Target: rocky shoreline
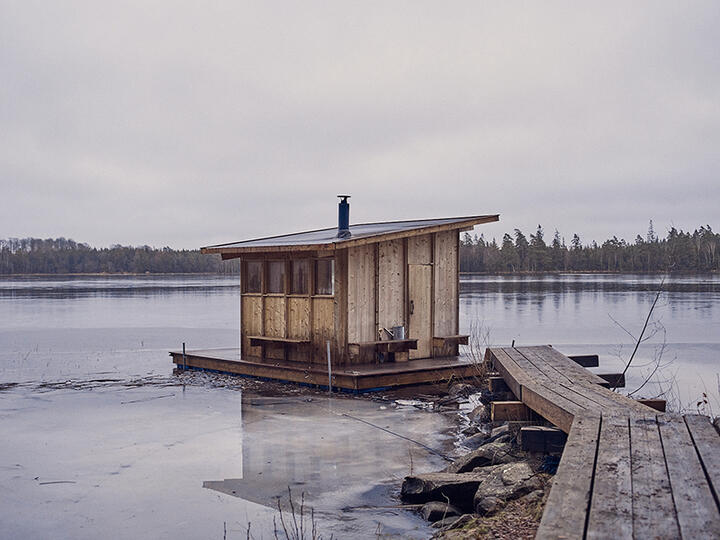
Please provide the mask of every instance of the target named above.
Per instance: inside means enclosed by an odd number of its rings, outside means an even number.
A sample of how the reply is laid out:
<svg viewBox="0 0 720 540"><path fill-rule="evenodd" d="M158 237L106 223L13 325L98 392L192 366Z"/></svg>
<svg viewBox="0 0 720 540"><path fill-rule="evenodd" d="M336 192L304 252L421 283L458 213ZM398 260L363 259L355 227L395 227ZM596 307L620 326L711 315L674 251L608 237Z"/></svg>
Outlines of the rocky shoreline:
<svg viewBox="0 0 720 540"><path fill-rule="evenodd" d="M534 538L542 513L545 501L559 457L559 453L551 454L523 451L520 442L520 428L538 423L522 422L492 422L490 418L490 401L507 398L465 383L455 383L448 388L447 394L433 401L433 408L439 410L457 407L459 415L458 450L464 450L449 465L440 471L406 476L403 480L400 495L402 501L417 511L438 530L431 538L441 540L455 540L475 538L501 539Z"/></svg>

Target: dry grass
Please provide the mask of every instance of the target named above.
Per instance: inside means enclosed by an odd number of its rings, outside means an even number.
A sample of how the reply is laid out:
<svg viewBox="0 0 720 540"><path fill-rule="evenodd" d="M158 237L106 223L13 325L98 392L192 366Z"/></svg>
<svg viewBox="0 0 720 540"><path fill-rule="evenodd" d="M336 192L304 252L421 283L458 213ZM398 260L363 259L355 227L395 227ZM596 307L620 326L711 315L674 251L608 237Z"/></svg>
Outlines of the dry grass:
<svg viewBox="0 0 720 540"><path fill-rule="evenodd" d="M466 353L471 360L475 371L474 378L476 386L481 386L487 384L488 374L491 370L484 357L485 351L490 344L490 329L485 325L483 321L474 321L470 324L468 343Z"/></svg>

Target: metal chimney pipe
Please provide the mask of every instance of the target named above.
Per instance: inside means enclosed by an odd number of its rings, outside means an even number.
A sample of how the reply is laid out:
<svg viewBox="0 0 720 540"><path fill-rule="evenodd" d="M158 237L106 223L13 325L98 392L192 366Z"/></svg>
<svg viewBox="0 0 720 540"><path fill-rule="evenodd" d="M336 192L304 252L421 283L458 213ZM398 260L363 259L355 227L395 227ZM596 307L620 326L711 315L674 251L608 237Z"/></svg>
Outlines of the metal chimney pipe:
<svg viewBox="0 0 720 540"><path fill-rule="evenodd" d="M338 231L337 238L347 238L351 236L351 233L349 229L349 215L350 207L347 199L349 199L351 195L337 195L341 200L338 207Z"/></svg>

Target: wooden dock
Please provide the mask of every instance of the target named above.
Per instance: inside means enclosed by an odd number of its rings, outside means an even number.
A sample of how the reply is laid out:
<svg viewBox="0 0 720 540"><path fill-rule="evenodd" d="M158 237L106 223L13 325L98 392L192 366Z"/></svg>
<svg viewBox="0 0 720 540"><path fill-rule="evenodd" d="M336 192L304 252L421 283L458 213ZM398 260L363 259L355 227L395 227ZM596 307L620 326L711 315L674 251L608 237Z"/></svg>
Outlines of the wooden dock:
<svg viewBox="0 0 720 540"><path fill-rule="evenodd" d="M536 538L540 539L609 538L635 539L720 538L720 436L707 417L696 415L663 414L607 388L607 381L593 374L550 346L486 349L486 359L503 378L510 390L528 407L566 432L568 437Z"/></svg>
<svg viewBox="0 0 720 540"><path fill-rule="evenodd" d="M455 379L469 378L477 374L477 363L464 356L448 356L400 362L361 364L333 367L332 374L332 386L336 389L357 392L361 392L390 387L439 382ZM326 366L319 364L280 360L241 357L239 349L234 348L185 351L171 351L172 360L178 368L199 369L327 387L328 383L328 371Z"/></svg>

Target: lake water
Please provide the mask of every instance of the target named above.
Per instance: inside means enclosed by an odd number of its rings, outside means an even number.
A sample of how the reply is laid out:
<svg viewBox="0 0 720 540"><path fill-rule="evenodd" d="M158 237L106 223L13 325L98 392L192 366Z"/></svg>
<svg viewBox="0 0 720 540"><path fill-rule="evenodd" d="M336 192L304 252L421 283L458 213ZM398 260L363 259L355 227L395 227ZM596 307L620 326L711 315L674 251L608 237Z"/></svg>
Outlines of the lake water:
<svg viewBox="0 0 720 540"><path fill-rule="evenodd" d="M566 354L599 354L600 365L594 372L617 373L623 370L633 350L636 338L640 334L663 278L656 275L561 274L530 276L466 276L461 283L461 330L468 332L480 326L488 333L491 344L509 346L514 340L516 345L550 344ZM646 337L627 372L627 392L636 391L649 377L650 381L634 397L654 397L663 392L671 406L697 412L696 405L705 392L716 414L720 414L720 275L674 275L664 281L659 299L653 311Z"/></svg>
<svg viewBox="0 0 720 540"><path fill-rule="evenodd" d="M129 276L125 277L9 278L0 279L0 520L3 538L95 538L103 534L118 538L245 538L248 521L256 537L272 538L273 500L291 485L295 496L304 493L317 512L318 526L325 537L365 538L379 531L387 537L426 538L430 531L418 516L389 507L412 458L415 472L440 469L443 460L415 445L355 420L361 419L397 432L444 452L453 452L453 419L440 414L353 397L327 397L324 393L285 385L264 392L264 384L235 377L190 373L174 376L167 351L187 343L188 348L230 347L238 344L239 292L236 277ZM655 275L556 275L515 277L467 276L461 280L461 330L482 333L495 345L551 344L565 353L600 354L601 365L596 371L620 371L633 348L631 335L639 333L661 280ZM652 396L664 390L675 405L692 408L704 391L717 415L720 362L720 278L716 276L675 276L667 281L653 316L655 335L642 345L628 374L628 392L640 386L659 360L662 367L637 395Z"/></svg>

